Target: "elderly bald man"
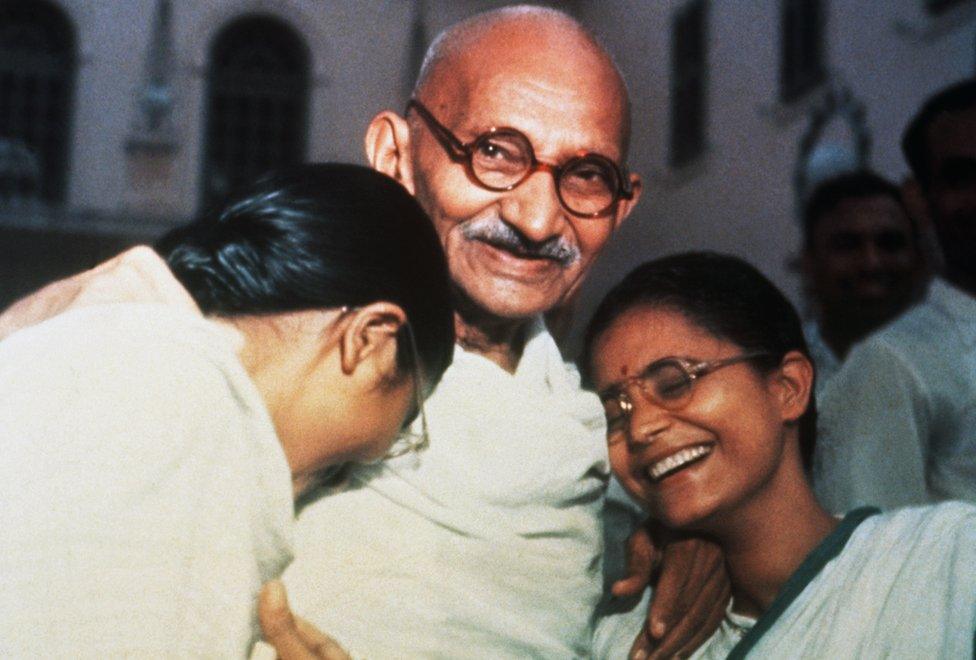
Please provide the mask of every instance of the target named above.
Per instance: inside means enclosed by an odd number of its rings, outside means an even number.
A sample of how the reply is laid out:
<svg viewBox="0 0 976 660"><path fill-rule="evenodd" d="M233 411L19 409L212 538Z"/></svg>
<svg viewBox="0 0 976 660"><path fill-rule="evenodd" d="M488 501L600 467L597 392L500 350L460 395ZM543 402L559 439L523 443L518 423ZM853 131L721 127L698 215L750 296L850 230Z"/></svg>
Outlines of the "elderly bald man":
<svg viewBox="0 0 976 660"><path fill-rule="evenodd" d="M600 251L640 199L641 179L625 169L630 118L627 91L618 70L596 40L568 15L535 7L514 7L479 15L448 29L431 46L406 114L382 112L370 123L365 142L369 162L415 194L431 217L445 249L456 293L457 344L453 363L427 405L431 447L420 456L352 469L346 488L309 502L299 516L295 563L285 576L295 609L361 657L403 657L620 657L632 649L641 658L652 648L646 602L609 598L612 575L603 571L604 521L624 510L605 499L609 476L602 408L595 396L580 389L577 372L564 363L541 315L570 301ZM720 620L729 591L719 554L700 541L665 544L651 618L667 634L657 655L685 652L707 637ZM122 300L173 301L156 285L153 270L127 254L97 269L49 287L0 316L0 335L71 307ZM265 631L283 658L304 657L310 648L322 657L344 657L343 652L303 624L295 626L279 587L266 591L261 614ZM641 594L656 552L645 534L634 536L631 576L613 587L618 595Z"/></svg>
<svg viewBox="0 0 976 660"><path fill-rule="evenodd" d="M445 249L456 293L456 347L453 365L427 404L432 446L420 456L354 470L348 489L310 503L300 514L295 563L285 576L295 610L334 636L358 658L426 657L557 658L626 655L645 621L646 607L624 600L607 606L601 561L604 496L609 480L602 407L596 397L581 390L577 373L564 363L540 316L571 298L596 258L640 198L641 179L626 169L630 106L624 82L607 53L574 19L553 10L519 6L482 14L448 29L431 45L406 113L382 112L370 122L365 142L369 162L413 192L431 217ZM724 608L723 579L696 581L708 586L699 602L710 604L713 626ZM676 553L671 577L683 582L691 565ZM694 644L693 632L678 630L669 652ZM706 576L722 563L716 553L695 567ZM633 649L638 657L651 646L646 628ZM619 616L597 616L598 608L623 611Z"/></svg>

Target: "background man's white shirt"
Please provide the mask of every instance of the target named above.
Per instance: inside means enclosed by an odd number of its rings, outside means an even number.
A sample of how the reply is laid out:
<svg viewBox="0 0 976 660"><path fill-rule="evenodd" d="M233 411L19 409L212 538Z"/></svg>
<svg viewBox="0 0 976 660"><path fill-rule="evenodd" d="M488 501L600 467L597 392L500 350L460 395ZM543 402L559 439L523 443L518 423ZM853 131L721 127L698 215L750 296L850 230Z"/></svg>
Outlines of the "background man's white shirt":
<svg viewBox="0 0 976 660"><path fill-rule="evenodd" d="M816 371L815 394L818 400L822 397L828 382L837 372L841 365L841 361L825 341L820 330L819 324L816 320L808 319L803 324L803 330Z"/></svg>
<svg viewBox="0 0 976 660"><path fill-rule="evenodd" d="M855 346L819 402L819 431L814 466L815 489L822 504L839 513L860 505L875 505L884 508L949 499L960 499L976 502L976 299L940 280L932 281L927 298L888 327Z"/></svg>

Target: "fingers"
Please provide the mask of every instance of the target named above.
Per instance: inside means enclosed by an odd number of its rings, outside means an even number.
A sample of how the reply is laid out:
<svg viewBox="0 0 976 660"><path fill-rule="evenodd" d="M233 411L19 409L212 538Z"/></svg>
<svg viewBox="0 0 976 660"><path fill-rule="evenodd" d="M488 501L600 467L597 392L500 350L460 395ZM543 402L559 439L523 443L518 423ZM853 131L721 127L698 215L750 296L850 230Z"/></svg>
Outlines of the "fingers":
<svg viewBox="0 0 976 660"><path fill-rule="evenodd" d="M724 559L717 545L703 539L686 538L672 540L663 547L659 579L655 587L647 623L633 644L630 657L638 659L671 657L694 650L713 633L722 619L730 594L730 586L725 569Z"/></svg>
<svg viewBox="0 0 976 660"><path fill-rule="evenodd" d="M647 625L644 625L633 643L628 656L630 660L646 660L655 647L656 642L650 635L648 631Z"/></svg>
<svg viewBox="0 0 976 660"><path fill-rule="evenodd" d="M655 640L656 645L648 656L649 659L658 659L688 656L710 637L720 624L726 610L730 596L730 585L724 571L715 571L685 615L676 620L663 639Z"/></svg>
<svg viewBox="0 0 976 660"><path fill-rule="evenodd" d="M266 641L274 647L280 659L287 660L311 657L305 654L306 650L296 626L295 619L289 607L284 586L280 581L274 580L263 585L258 602L258 615L262 633Z"/></svg>
<svg viewBox="0 0 976 660"><path fill-rule="evenodd" d="M258 603L258 612L261 629L266 641L273 646L280 660L351 660L350 656L331 638L324 634L308 622L293 615L288 604L284 585L276 580L267 583L262 587Z"/></svg>
<svg viewBox="0 0 976 660"><path fill-rule="evenodd" d="M639 595L649 584L656 564L657 554L655 546L647 527L641 526L628 539L626 545L626 576L612 585L611 592L615 597L629 597Z"/></svg>
<svg viewBox="0 0 976 660"><path fill-rule="evenodd" d="M313 657L323 660L351 660L351 658L339 644L331 637L323 633L312 624L300 617L295 617L297 626L305 644L312 653Z"/></svg>
<svg viewBox="0 0 976 660"><path fill-rule="evenodd" d="M694 541L672 541L663 547L659 577L655 586L648 614L648 627L652 637L661 638L674 621L685 611L696 594L689 594L689 587L696 562L698 548Z"/></svg>

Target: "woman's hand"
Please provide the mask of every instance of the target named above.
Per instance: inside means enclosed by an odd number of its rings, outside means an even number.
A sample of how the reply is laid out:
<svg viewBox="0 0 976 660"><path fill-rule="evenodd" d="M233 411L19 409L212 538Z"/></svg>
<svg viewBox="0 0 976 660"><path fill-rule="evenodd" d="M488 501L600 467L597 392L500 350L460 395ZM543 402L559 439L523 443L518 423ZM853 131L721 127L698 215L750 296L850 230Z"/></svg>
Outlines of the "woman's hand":
<svg viewBox="0 0 976 660"><path fill-rule="evenodd" d="M631 648L630 657L635 660L687 656L710 637L721 621L728 603L731 591L722 553L716 544L699 537L658 534L656 544L648 524L637 530L627 541L627 577L613 584L612 591L615 596L632 596L640 594L651 581L655 571L658 575L646 622Z"/></svg>
<svg viewBox="0 0 976 660"><path fill-rule="evenodd" d="M289 607L284 586L280 581L274 580L263 585L259 598L258 607L259 620L265 641L272 646L281 660L352 660L350 656L331 638L324 634L307 621L293 615Z"/></svg>

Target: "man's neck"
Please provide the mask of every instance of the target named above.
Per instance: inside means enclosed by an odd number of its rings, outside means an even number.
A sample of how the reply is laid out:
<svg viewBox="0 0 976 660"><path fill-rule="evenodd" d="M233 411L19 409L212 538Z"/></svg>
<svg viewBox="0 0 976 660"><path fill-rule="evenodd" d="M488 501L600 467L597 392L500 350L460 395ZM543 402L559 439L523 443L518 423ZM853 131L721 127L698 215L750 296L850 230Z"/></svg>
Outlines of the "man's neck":
<svg viewBox="0 0 976 660"><path fill-rule="evenodd" d="M848 319L838 322L831 323L828 319L822 319L820 325L820 334L824 342L839 360L843 360L853 343L859 338L863 336L868 332L861 328L851 328Z"/></svg>
<svg viewBox="0 0 976 660"><path fill-rule="evenodd" d="M478 354L492 361L510 373L514 373L520 360L528 335L532 319L501 319L475 318L455 312L455 330L457 343L464 349Z"/></svg>
<svg viewBox="0 0 976 660"><path fill-rule="evenodd" d="M831 310L824 310L820 317L820 334L824 341L838 359L843 361L853 345L892 321L907 310L910 304L906 304L902 310L882 316L878 315L871 317L850 308L842 308Z"/></svg>

